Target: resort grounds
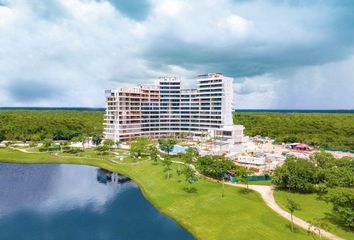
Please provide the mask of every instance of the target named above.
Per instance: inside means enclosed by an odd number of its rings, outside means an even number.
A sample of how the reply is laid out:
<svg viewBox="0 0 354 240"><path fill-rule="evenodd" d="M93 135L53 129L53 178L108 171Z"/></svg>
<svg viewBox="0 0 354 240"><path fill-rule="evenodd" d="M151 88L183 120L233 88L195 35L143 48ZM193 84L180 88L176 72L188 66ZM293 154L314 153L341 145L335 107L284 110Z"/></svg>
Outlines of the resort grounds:
<svg viewBox="0 0 354 240"><path fill-rule="evenodd" d="M183 177L176 173L181 164L172 163L171 178L167 179L160 161L154 162L145 156L137 160L130 157L127 150L120 149L114 150L114 154L101 155L92 150L87 150L79 154L39 152L37 148L0 148L0 161L11 163L42 163L65 164L78 164L95 166L129 176L138 184L145 196L158 210L174 219L182 226L192 233L198 239L319 239L318 235L310 234L300 227L296 227L294 233L290 229L290 222L283 218L268 207L258 193L252 191L246 192L239 188L225 185L224 197L221 196L222 188L220 183L201 178L193 184L193 191L186 191L188 186ZM323 207L324 202L317 200L314 196L299 194L299 200L303 210L295 212L295 215L311 222L312 217L322 216L329 206ZM337 226L332 226L329 231L345 239L353 239L354 233L346 231ZM289 193L275 191L275 197L280 206L284 207L284 201ZM118 160L117 156L125 156L122 160ZM321 207L309 207L316 204Z"/></svg>

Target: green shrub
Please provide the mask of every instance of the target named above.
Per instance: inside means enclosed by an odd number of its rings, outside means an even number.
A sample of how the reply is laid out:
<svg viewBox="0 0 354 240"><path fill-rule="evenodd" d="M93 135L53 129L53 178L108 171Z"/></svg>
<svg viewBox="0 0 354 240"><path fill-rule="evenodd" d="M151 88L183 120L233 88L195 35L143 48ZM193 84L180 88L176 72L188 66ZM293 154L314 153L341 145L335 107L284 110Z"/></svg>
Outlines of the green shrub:
<svg viewBox="0 0 354 240"><path fill-rule="evenodd" d="M283 165L275 169L272 182L279 188L287 189L291 191L306 193L317 192L322 196L328 188L339 187L354 187L354 158L345 157L340 159L335 159L332 155L322 152L316 154L309 160L298 158L291 156L288 157Z"/></svg>
<svg viewBox="0 0 354 240"><path fill-rule="evenodd" d="M332 214L334 218L344 226L349 228L354 231L354 191L353 189L343 188L337 188L335 189L330 189L327 194L326 194L324 199L328 202L332 203Z"/></svg>

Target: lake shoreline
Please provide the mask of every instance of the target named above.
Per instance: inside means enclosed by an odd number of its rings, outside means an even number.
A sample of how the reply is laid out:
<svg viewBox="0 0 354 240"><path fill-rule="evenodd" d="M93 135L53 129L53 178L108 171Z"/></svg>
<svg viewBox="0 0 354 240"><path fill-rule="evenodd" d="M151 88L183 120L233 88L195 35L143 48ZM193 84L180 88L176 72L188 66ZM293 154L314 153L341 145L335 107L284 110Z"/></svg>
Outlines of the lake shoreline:
<svg viewBox="0 0 354 240"><path fill-rule="evenodd" d="M163 167L160 163L156 165L151 162L126 163L110 162L109 159L104 160L99 158L88 158L73 156L61 156L51 155L47 153L26 153L12 149L0 148L0 162L12 163L59 164L68 164L85 165L98 167L130 177L139 187L144 197L161 213L171 218L180 226L187 231L197 239L207 239L213 240L217 239L232 240L237 236L237 239L257 239L261 238L266 239L311 239L302 228L295 233L291 232L288 226L288 221L267 207L259 193L252 191L246 194L231 186L225 186L225 195L222 199L220 193L221 189L220 184L208 181L202 178L194 185L197 193L188 193L184 190L186 185L183 176L174 175L178 165L173 165L173 177L169 179L164 179Z"/></svg>
<svg viewBox="0 0 354 240"><path fill-rule="evenodd" d="M108 171L112 172L129 177L138 187L141 191L145 199L151 203L160 213L172 219L180 226L188 232L196 239L197 239L196 234L183 223L181 222L172 215L162 210L162 207L147 194L142 184L137 181L131 176L130 176L128 172L123 171L119 171L113 167L117 166L117 164L107 162L100 164L94 163L96 164L81 162L69 161L59 161L55 162L51 161L40 161L42 160L36 161L30 161L16 160L6 161L0 159L0 163L17 164L68 164L75 165L88 166L100 168ZM89 161L91 160L86 160Z"/></svg>

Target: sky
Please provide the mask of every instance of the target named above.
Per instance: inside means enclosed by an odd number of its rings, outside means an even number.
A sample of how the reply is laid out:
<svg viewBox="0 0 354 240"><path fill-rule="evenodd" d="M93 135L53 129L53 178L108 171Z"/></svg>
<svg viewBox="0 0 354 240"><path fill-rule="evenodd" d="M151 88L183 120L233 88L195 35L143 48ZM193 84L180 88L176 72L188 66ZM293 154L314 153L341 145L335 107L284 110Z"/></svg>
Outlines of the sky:
<svg viewBox="0 0 354 240"><path fill-rule="evenodd" d="M162 76L180 76L186 86L193 86L197 75L210 72L219 72L234 78L234 107L241 109L354 109L354 0L158 0L0 0L0 107L32 106L53 107L104 107L104 90L143 83L152 83Z"/></svg>

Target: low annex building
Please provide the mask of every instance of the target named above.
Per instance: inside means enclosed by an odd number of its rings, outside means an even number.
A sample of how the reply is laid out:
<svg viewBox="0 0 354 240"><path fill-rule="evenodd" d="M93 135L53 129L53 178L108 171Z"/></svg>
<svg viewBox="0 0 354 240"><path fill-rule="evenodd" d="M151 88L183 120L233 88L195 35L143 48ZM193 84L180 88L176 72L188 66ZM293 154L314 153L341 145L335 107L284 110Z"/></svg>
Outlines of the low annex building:
<svg viewBox="0 0 354 240"><path fill-rule="evenodd" d="M116 141L128 141L140 137L146 137L157 138L177 135L186 137L191 135L202 137L206 135L224 140L231 144L242 143L243 133L244 126L238 125L233 125L232 113L233 89L233 78L226 77L218 73L211 73L198 76L197 81L197 88L187 89L181 87L181 79L176 77L163 77L159 79L158 84L154 85L141 84L136 87L124 88L105 91L106 97L106 112L104 120L104 137Z"/></svg>

